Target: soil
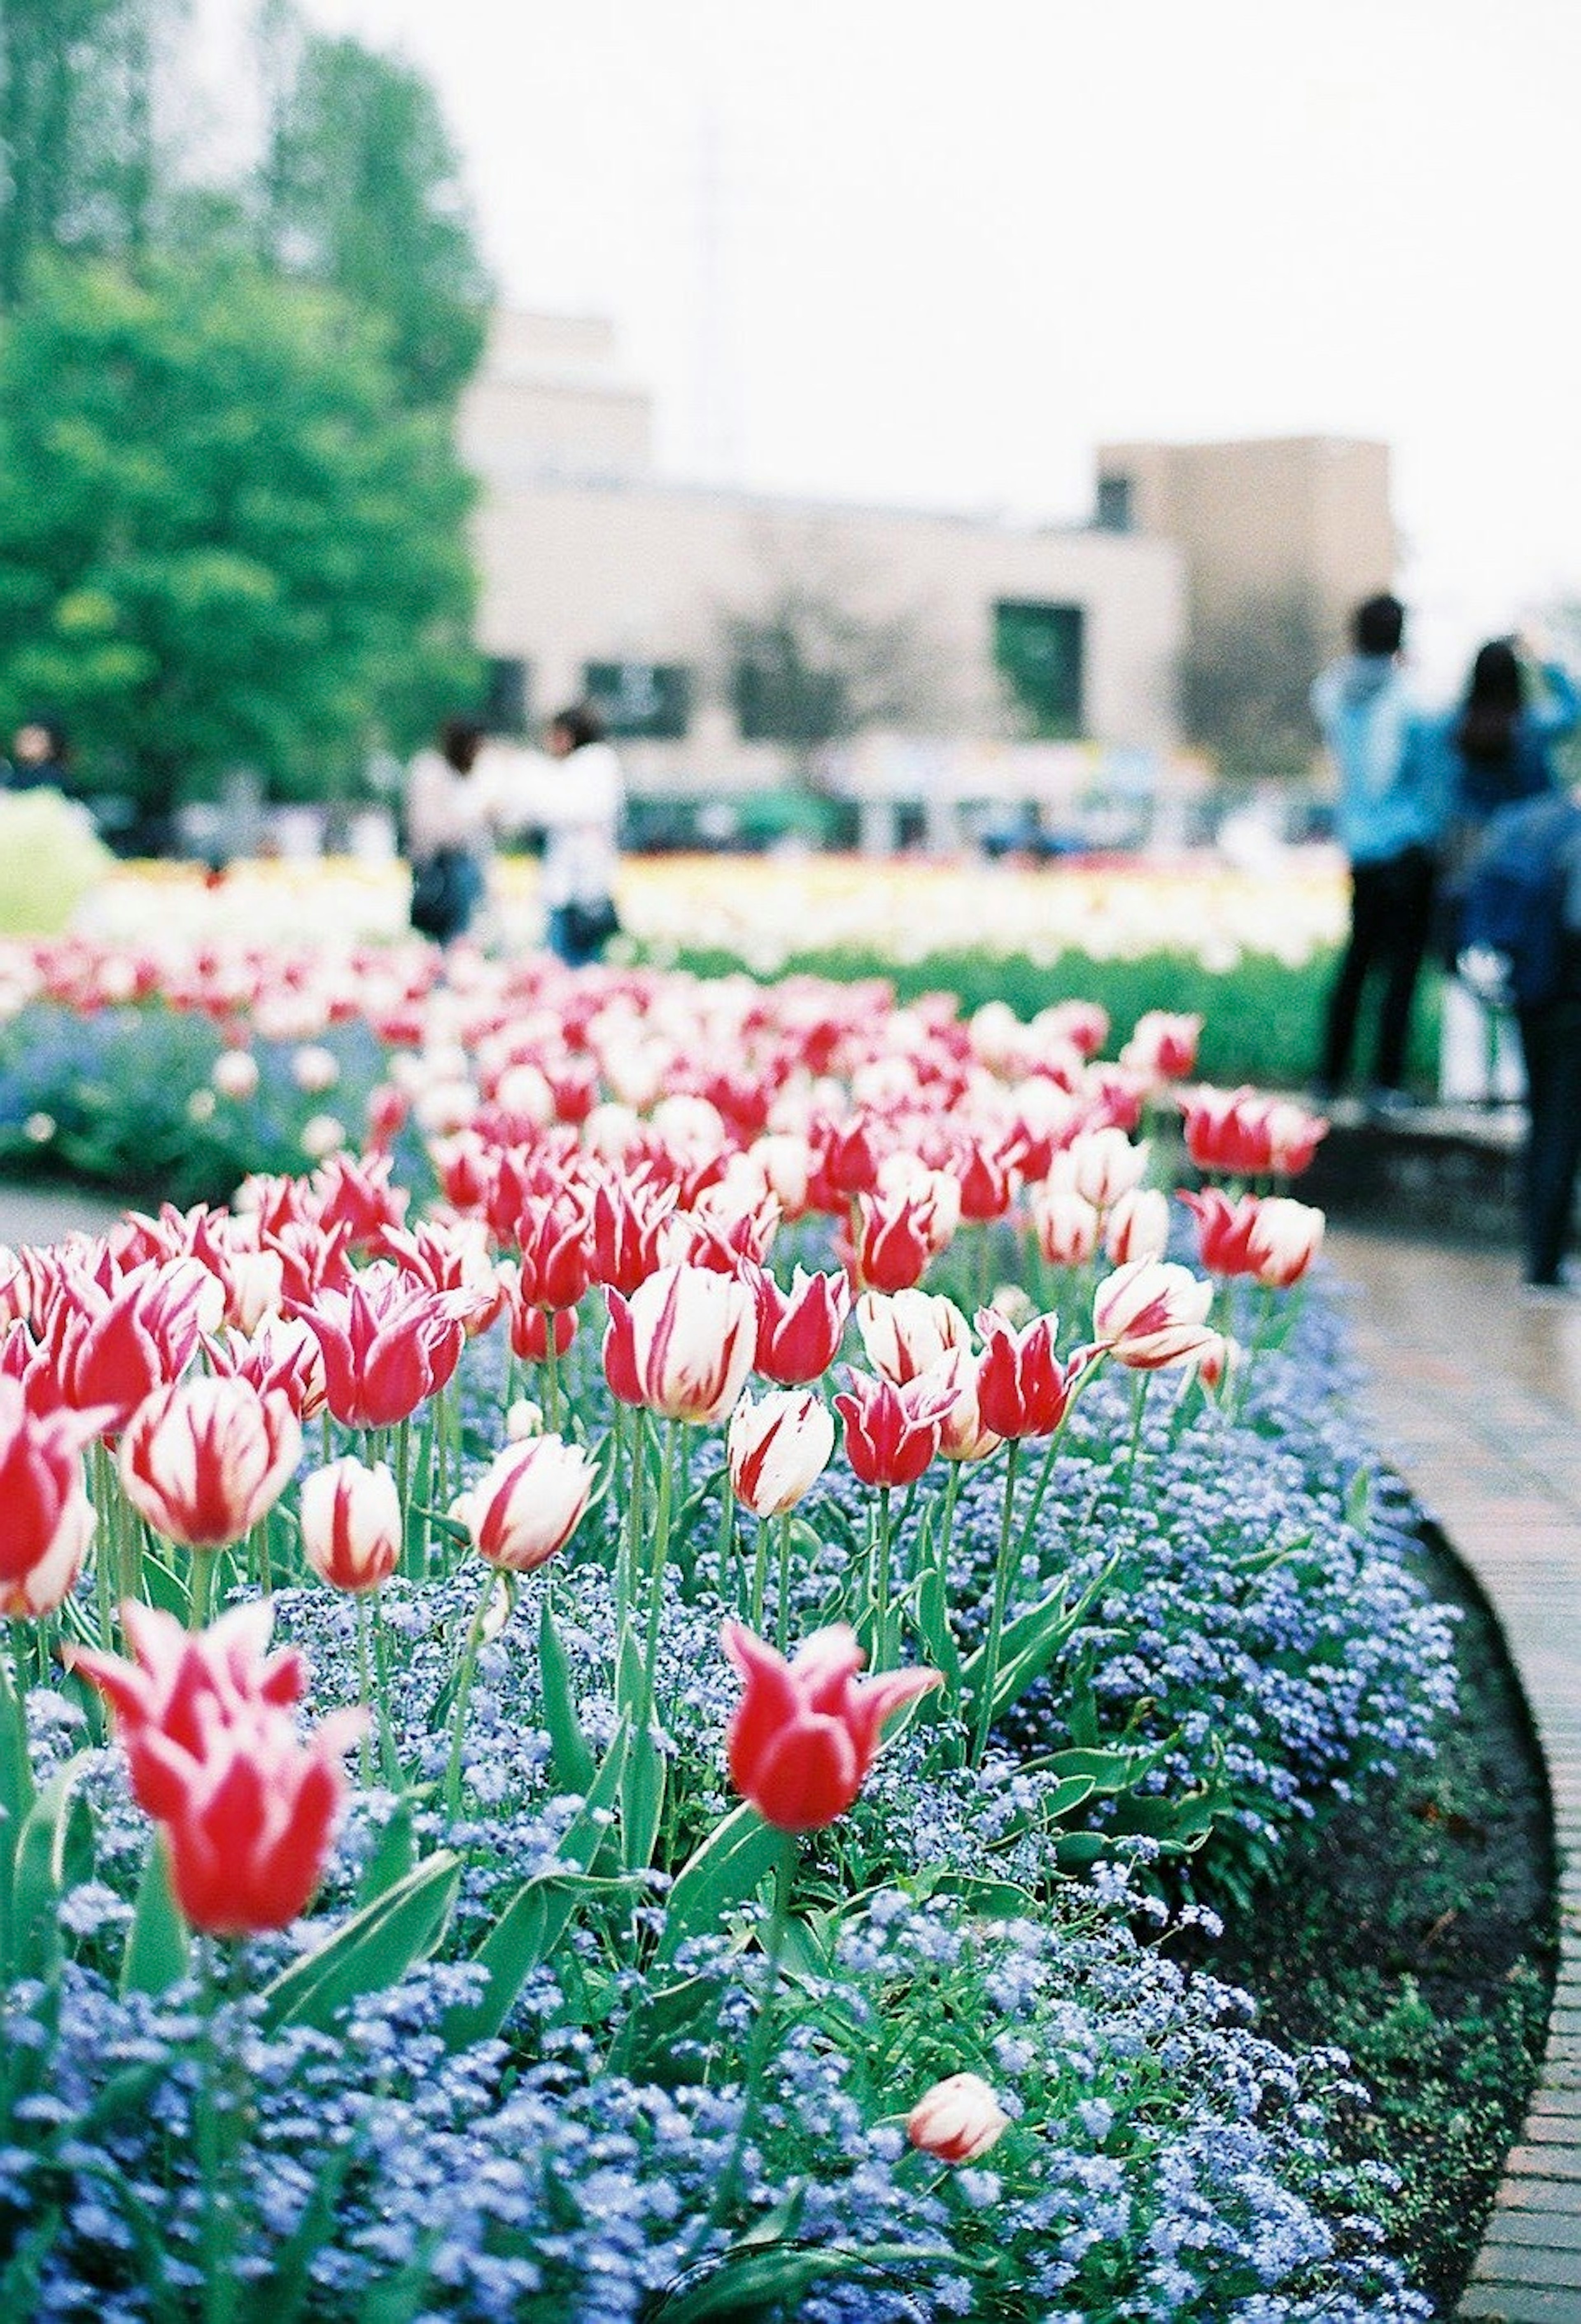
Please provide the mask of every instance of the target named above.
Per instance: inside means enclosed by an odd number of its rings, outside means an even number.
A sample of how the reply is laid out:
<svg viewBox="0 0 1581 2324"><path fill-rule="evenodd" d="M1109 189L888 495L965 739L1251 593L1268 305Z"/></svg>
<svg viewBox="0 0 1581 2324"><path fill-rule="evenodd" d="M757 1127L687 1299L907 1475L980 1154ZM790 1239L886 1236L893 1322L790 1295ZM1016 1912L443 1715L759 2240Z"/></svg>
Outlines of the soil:
<svg viewBox="0 0 1581 2324"><path fill-rule="evenodd" d="M1437 1756L1336 1810L1295 1844L1273 1883L1211 1950L1211 1969L1258 1997L1260 2027L1291 2049L1336 2043L1348 2052L1372 2098L1342 2117L1338 2142L1352 2158L1381 2161L1400 2175L1385 2208L1391 2246L1446 2316L1452 2314L1475 2258L1507 2151L1516 2139L1541 2059L1557 1957L1555 1866L1548 1782L1523 1697L1491 1608L1440 1535L1421 1527L1422 1572L1438 1599L1459 1608L1460 1712L1439 1733Z"/></svg>

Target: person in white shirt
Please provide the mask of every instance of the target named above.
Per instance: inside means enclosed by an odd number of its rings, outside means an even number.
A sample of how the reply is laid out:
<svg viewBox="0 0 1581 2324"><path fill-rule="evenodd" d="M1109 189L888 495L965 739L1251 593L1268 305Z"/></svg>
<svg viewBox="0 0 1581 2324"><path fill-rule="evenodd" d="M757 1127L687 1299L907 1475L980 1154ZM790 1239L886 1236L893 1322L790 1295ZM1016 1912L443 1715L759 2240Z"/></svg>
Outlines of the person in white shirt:
<svg viewBox="0 0 1581 2324"><path fill-rule="evenodd" d="M442 726L436 745L417 754L409 770L404 803L405 848L413 866L412 927L446 945L466 931L485 888L485 866L494 831L496 807L493 790L476 770L485 738L483 727L474 720L455 718Z"/></svg>
<svg viewBox="0 0 1581 2324"><path fill-rule="evenodd" d="M606 942L620 928L613 897L619 864L619 832L625 785L618 756L605 738L604 722L592 706L577 705L557 713L547 724L545 749L561 766L563 779L549 790L534 813L547 831L541 881L548 946L567 965L578 966L601 958Z"/></svg>

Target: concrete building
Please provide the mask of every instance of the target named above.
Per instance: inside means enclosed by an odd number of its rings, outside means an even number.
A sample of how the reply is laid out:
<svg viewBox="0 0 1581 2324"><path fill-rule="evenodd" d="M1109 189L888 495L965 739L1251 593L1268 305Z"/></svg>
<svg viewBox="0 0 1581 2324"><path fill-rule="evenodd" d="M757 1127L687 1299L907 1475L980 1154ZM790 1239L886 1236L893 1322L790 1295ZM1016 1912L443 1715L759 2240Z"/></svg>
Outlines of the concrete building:
<svg viewBox="0 0 1581 2324"><path fill-rule="evenodd" d="M1161 763L1177 742L1173 676L1185 619L1182 561L1175 545L1154 531L1018 527L992 518L804 502L667 483L654 469L650 397L621 371L611 326L597 320L504 314L461 414L462 451L484 487L474 531L483 579L479 643L492 661L496 723L529 726L564 702L591 693L609 709L635 792L713 794L773 782L793 770L799 752L776 728L776 705L729 643L730 619L759 617L792 589L854 612L874 631L896 631L928 674L913 715L892 724L933 739L927 781L935 791L1027 796L1029 766L1045 769L1045 794L1082 772L1098 781L1106 753ZM848 757L845 779L892 797L919 782L917 752L873 746ZM1025 763L1011 743L1017 733L1051 745Z"/></svg>
<svg viewBox="0 0 1581 2324"><path fill-rule="evenodd" d="M1180 444L1149 442L1105 445L1098 452L1098 522L1117 533L1170 540L1180 549L1184 564L1189 623L1196 635L1245 614L1259 600L1308 595L1328 652L1344 642L1346 617L1356 603L1389 585L1397 567L1397 544L1391 510L1389 447L1382 443L1314 436L1235 442Z"/></svg>

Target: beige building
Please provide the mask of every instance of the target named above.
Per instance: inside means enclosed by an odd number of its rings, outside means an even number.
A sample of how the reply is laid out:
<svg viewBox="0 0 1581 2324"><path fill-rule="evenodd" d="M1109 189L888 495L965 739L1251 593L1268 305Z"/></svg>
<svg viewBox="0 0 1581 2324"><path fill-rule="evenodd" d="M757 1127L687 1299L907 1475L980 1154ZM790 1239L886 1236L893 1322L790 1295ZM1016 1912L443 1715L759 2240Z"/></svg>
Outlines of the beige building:
<svg viewBox="0 0 1581 2324"><path fill-rule="evenodd" d="M611 327L602 321L506 314L462 410L461 448L484 487L474 531L483 579L479 643L492 659L498 723L535 723L564 702L592 693L610 708L634 790L713 793L774 780L795 763L795 749L777 735L773 691L755 683L726 635L731 617L752 619L795 589L904 634L911 660L924 669L912 715L893 724L932 738L934 787L992 786L1001 797L1024 792L1015 752L1001 747L993 778L966 740L1024 735L1082 743L1081 761L1098 779L1105 752L1159 761L1175 746L1174 673L1185 619L1181 558L1172 542L1151 532L1021 527L988 518L804 502L666 483L654 470L650 397L621 371ZM849 780L880 789L915 782L918 753L867 749L847 764Z"/></svg>
<svg viewBox="0 0 1581 2324"><path fill-rule="evenodd" d="M1197 632L1245 614L1259 600L1309 594L1328 651L1344 642L1346 616L1359 600L1388 586L1396 568L1397 545L1391 510L1389 447L1378 442L1306 437L1203 444L1127 443L1103 446L1098 454L1098 521L1118 533L1171 540L1183 555L1190 627Z"/></svg>

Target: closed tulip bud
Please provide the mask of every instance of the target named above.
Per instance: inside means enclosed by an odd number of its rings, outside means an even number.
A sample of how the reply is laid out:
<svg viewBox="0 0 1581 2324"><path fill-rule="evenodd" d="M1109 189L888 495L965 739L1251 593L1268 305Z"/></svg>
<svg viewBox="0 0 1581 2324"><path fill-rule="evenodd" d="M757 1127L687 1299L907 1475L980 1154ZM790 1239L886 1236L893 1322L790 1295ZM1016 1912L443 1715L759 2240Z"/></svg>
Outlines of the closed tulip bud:
<svg viewBox="0 0 1581 2324"><path fill-rule="evenodd" d="M858 1326L869 1363L878 1374L899 1386L936 1367L951 1351L970 1349L970 1332L966 1318L950 1299L915 1289L905 1289L891 1295L866 1291L858 1301L856 1310Z"/></svg>
<svg viewBox="0 0 1581 2324"><path fill-rule="evenodd" d="M304 1554L316 1572L334 1588L355 1593L376 1588L397 1569L403 1540L402 1509L393 1475L383 1462L369 1466L350 1456L308 1475L301 1488L299 1511Z"/></svg>
<svg viewBox="0 0 1581 2324"><path fill-rule="evenodd" d="M1093 1257L1098 1246L1101 1224L1098 1210L1073 1188L1049 1183L1039 1188L1032 1199L1032 1221L1040 1252L1049 1265L1070 1268L1084 1265Z"/></svg>
<svg viewBox="0 0 1581 2324"><path fill-rule="evenodd" d="M1324 1211L1285 1196L1270 1196L1261 1204L1251 1234L1250 1252L1253 1272L1259 1283L1271 1287L1287 1287L1301 1278L1320 1250L1326 1223Z"/></svg>
<svg viewBox="0 0 1581 2324"><path fill-rule="evenodd" d="M842 1624L816 1632L789 1662L739 1622L727 1621L722 1633L724 1650L747 1688L731 1723L726 1742L732 1782L767 1822L795 1833L824 1828L852 1805L878 1748L884 1723L892 1713L939 1683L939 1674L924 1668L858 1678L865 1657L853 1631Z"/></svg>
<svg viewBox="0 0 1581 2324"><path fill-rule="evenodd" d="M465 1526L478 1553L492 1563L517 1573L531 1572L565 1545L586 1510L596 1475L594 1465L582 1450L556 1436L538 1434L506 1448L471 1488L455 1499L449 1514Z"/></svg>
<svg viewBox="0 0 1581 2324"><path fill-rule="evenodd" d="M806 1212L813 1162L812 1152L805 1139L794 1133L783 1132L761 1135L749 1149L750 1157L762 1173L767 1185L778 1201L782 1215L786 1222L799 1219Z"/></svg>
<svg viewBox="0 0 1581 2324"><path fill-rule="evenodd" d="M931 1236L934 1201L930 1188L911 1194L877 1195L864 1194L858 1198L852 1251L855 1272L860 1286L890 1293L916 1286L934 1252Z"/></svg>
<svg viewBox="0 0 1581 2324"><path fill-rule="evenodd" d="M905 2130L913 2146L952 2165L975 2162L993 2147L1010 2122L989 2085L975 2073L961 2072L941 2080L925 2092L906 2116Z"/></svg>
<svg viewBox="0 0 1581 2324"><path fill-rule="evenodd" d="M1163 1259L1168 1244L1170 1222L1167 1199L1161 1190L1135 1188L1119 1197L1107 1221L1104 1237L1106 1255L1112 1265L1118 1266L1138 1258Z"/></svg>
<svg viewBox="0 0 1581 2324"><path fill-rule="evenodd" d="M1205 1324L1212 1299L1212 1286L1181 1266L1146 1259L1129 1262L1098 1285L1094 1296L1094 1340L1130 1370L1153 1370L1198 1356L1216 1335Z"/></svg>
<svg viewBox="0 0 1581 2324"><path fill-rule="evenodd" d="M1245 1086L1230 1093L1202 1086L1181 1100L1187 1150L1197 1169L1236 1177L1297 1174L1309 1167L1318 1144L1327 1131L1328 1122L1291 1102L1268 1098Z"/></svg>
<svg viewBox="0 0 1581 2324"><path fill-rule="evenodd" d="M163 1537L196 1549L213 1549L239 1540L274 1504L296 1469L302 1449L301 1428L284 1393L262 1395L241 1379L200 1378L156 1392L134 1411L120 1443L119 1467L123 1488L134 1509Z"/></svg>
<svg viewBox="0 0 1581 2324"><path fill-rule="evenodd" d="M978 1365L977 1400L983 1423L1004 1437L1019 1438L1051 1435L1062 1425L1085 1369L1089 1351L1079 1351L1064 1365L1056 1353L1057 1317L1039 1316L1019 1332L991 1310L982 1310L977 1320L985 1344Z"/></svg>
<svg viewBox="0 0 1581 2324"><path fill-rule="evenodd" d="M822 1377L838 1352L850 1309L851 1295L849 1277L844 1274L810 1274L798 1266L786 1292L765 1271L754 1281L758 1321L753 1369L782 1387L804 1386Z"/></svg>
<svg viewBox="0 0 1581 2324"><path fill-rule="evenodd" d="M737 1277L678 1263L665 1268L639 1285L629 1302L612 1289L607 1295L611 1318L602 1350L606 1377L614 1394L624 1402L643 1405L674 1419L705 1425L722 1418L736 1402L753 1362L758 1339L758 1307L753 1287Z"/></svg>
<svg viewBox="0 0 1581 2324"><path fill-rule="evenodd" d="M833 1399L845 1425L845 1450L853 1471L861 1482L881 1489L915 1483L939 1452L943 1423L953 1396L934 1378L925 1375L899 1387L889 1381L848 1371L849 1389Z"/></svg>
<svg viewBox="0 0 1581 2324"><path fill-rule="evenodd" d="M805 1389L773 1391L757 1400L745 1394L731 1415L727 1434L727 1452L732 1487L740 1503L761 1519L786 1512L802 1499L828 1463L834 1446L834 1420L821 1400Z"/></svg>
<svg viewBox="0 0 1581 2324"><path fill-rule="evenodd" d="M1062 1179L1102 1212L1112 1208L1122 1196L1139 1185L1147 1167L1149 1149L1145 1143L1135 1144L1121 1129L1107 1127L1080 1131L1056 1163L1055 1179Z"/></svg>

